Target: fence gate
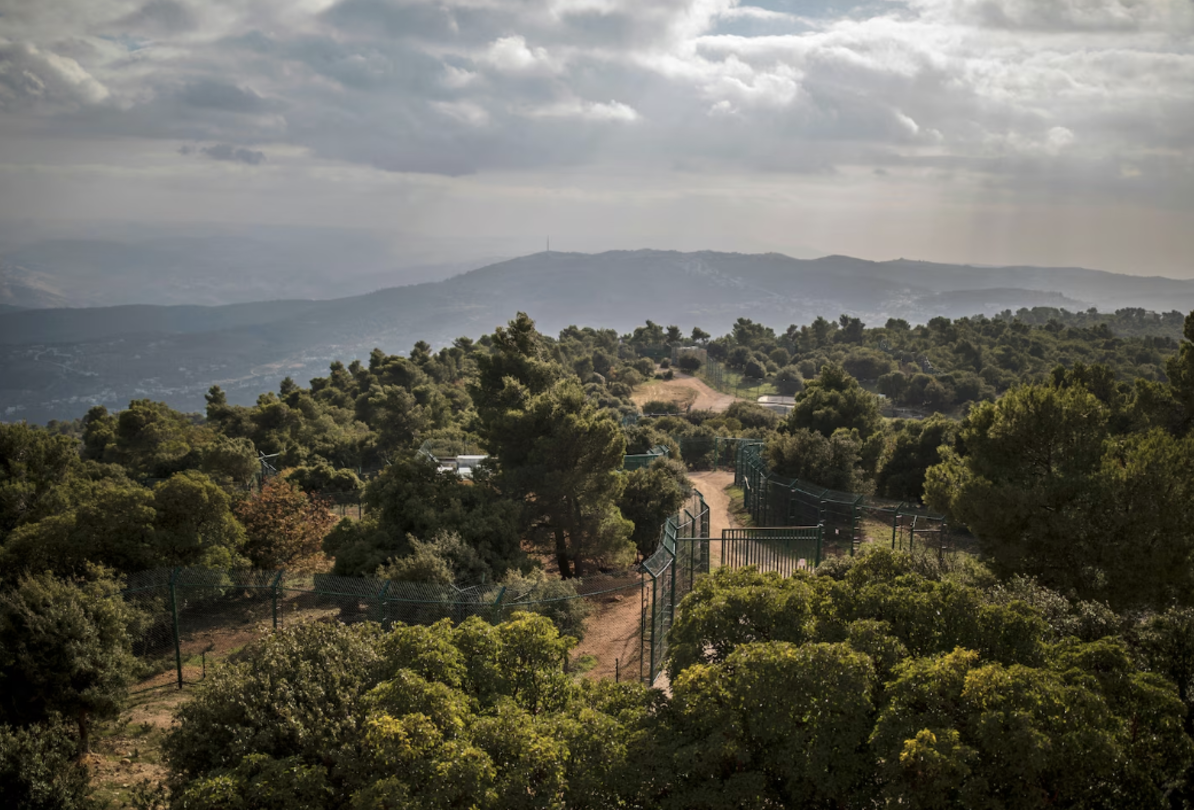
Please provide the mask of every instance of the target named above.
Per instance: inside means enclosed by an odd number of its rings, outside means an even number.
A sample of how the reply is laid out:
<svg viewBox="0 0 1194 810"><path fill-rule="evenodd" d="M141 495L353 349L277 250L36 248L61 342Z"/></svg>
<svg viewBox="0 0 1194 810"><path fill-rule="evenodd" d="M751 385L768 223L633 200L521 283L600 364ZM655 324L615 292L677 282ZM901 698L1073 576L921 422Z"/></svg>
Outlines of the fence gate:
<svg viewBox="0 0 1194 810"><path fill-rule="evenodd" d="M823 526L807 527L773 527L726 529L722 530L721 555L721 566L735 568L754 566L764 572L776 572L786 577L799 570L809 570L819 565L822 558Z"/></svg>

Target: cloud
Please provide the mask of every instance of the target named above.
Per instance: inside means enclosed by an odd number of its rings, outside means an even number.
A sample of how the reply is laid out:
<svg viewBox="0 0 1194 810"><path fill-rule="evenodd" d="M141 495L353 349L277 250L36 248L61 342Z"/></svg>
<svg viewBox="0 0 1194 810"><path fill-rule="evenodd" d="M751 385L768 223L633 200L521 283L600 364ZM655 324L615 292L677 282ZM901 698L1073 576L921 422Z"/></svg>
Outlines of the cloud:
<svg viewBox="0 0 1194 810"><path fill-rule="evenodd" d="M185 145L179 149L179 153L185 156L198 155L206 157L213 160L242 163L247 165L256 166L264 162L267 158L263 152L233 146L229 144L215 144L210 146L196 147Z"/></svg>
<svg viewBox="0 0 1194 810"><path fill-rule="evenodd" d="M489 47L483 57L483 61L500 71L519 72L542 70L553 72L558 69L558 65L548 54L547 50L541 47L529 48L524 37L516 35L496 39Z"/></svg>
<svg viewBox="0 0 1194 810"><path fill-rule="evenodd" d="M632 122L641 118L636 110L625 104L612 100L607 103L587 101L576 99L529 110L526 114L533 118L572 118L589 121L620 122Z"/></svg>
<svg viewBox="0 0 1194 810"><path fill-rule="evenodd" d="M38 106L63 106L70 107L99 104L108 98L109 90L91 75L73 58L58 55L29 43L10 43L0 40L0 108L9 109Z"/></svg>
<svg viewBox="0 0 1194 810"><path fill-rule="evenodd" d="M178 99L185 104L196 107L205 108L227 112L251 114L263 112L267 109L267 101L250 89L242 88L230 83L216 79L203 79L185 85L177 92Z"/></svg>
<svg viewBox="0 0 1194 810"><path fill-rule="evenodd" d="M1179 30L1189 31L1194 18L1194 7L1182 0L914 0L914 4L936 16L969 24L1008 29L1067 32L1082 31L1134 31L1144 29Z"/></svg>
<svg viewBox="0 0 1194 810"><path fill-rule="evenodd" d="M181 33L193 30L198 23L195 15L188 6L175 0L150 0L143 5L115 23L116 28L126 31L136 31L153 35L168 35Z"/></svg>
<svg viewBox="0 0 1194 810"><path fill-rule="evenodd" d="M59 136L149 138L217 144L206 158L251 163L228 144L274 144L295 154L394 171L450 175L556 169L684 165L711 173L764 176L787 172L932 170L932 178L969 175L990 186L1030 189L1046 175L1063 187L1115 185L1128 164L1139 188L1175 188L1178 199L1190 198L1194 140L1188 109L1194 93L1194 51L1181 33L1191 31L1192 4L1184 0L922 0L854 6L848 15L832 2L802 4L800 15L731 0L352 0L265 0L214 8L179 0L0 0L8 40L0 42L0 106ZM1164 166L1149 156L1170 155Z"/></svg>

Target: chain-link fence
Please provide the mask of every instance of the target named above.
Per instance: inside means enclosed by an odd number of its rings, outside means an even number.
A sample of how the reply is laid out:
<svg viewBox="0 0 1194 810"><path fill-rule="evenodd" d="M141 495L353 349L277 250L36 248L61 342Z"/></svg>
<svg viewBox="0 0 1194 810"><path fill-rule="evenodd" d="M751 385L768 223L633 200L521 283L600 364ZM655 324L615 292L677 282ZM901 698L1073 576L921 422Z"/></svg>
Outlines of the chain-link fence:
<svg viewBox="0 0 1194 810"><path fill-rule="evenodd" d="M744 506L755 526L823 526L825 549L852 555L865 542L890 542L891 547L917 553L933 552L940 558L954 550L954 543L944 516L930 511L913 502L891 500L827 489L805 481L775 475L769 469L764 456L764 443L758 440L740 442L736 448L735 485L742 489Z"/></svg>
<svg viewBox="0 0 1194 810"><path fill-rule="evenodd" d="M628 454L624 456L623 463L623 471L630 471L645 468L658 459L665 457L669 454L669 449L661 445L657 445L650 448L647 453L639 454Z"/></svg>
<svg viewBox="0 0 1194 810"><path fill-rule="evenodd" d="M736 466L738 445L745 442L757 442L757 439L747 439L731 437L703 436L672 436L680 449L680 458L690 470L733 471Z"/></svg>
<svg viewBox="0 0 1194 810"><path fill-rule="evenodd" d="M733 370L714 358L707 357L695 374L713 389L742 398L753 400L760 396L777 394L777 390L774 384L765 380L745 376L742 372Z"/></svg>
<svg viewBox="0 0 1194 810"><path fill-rule="evenodd" d="M643 682L649 685L654 683L663 667L667 653L667 636L675 615L677 605L692 588L699 574L708 573L710 569L709 548L710 514L702 494L694 489L690 503L676 515L667 519L661 533L661 542L655 553L642 563L643 576L640 667Z"/></svg>
<svg viewBox="0 0 1194 810"><path fill-rule="evenodd" d="M232 571L192 568L162 568L129 575L123 595L145 618L143 629L134 642L134 653L148 665L160 671L174 670L178 685L202 679L210 656L228 656L263 634L296 622L313 620L421 624L447 619L457 623L474 615L496 624L523 610L549 616L563 633L583 637L586 617L595 609L639 592L643 612L639 616L629 600L621 611L648 643L637 644L636 654L651 653L639 666L642 679L653 684L666 652L666 633L677 602L690 590L697 574L709 571L708 542L694 543L694 538L708 538L709 512L700 493L694 490L690 503L661 528L661 548L649 561L633 568L567 580L516 576L504 584L490 583L467 587L444 584L335 576L330 574L255 570ZM634 664L629 660L620 663L625 670ZM666 582L660 583L661 572L666 572Z"/></svg>

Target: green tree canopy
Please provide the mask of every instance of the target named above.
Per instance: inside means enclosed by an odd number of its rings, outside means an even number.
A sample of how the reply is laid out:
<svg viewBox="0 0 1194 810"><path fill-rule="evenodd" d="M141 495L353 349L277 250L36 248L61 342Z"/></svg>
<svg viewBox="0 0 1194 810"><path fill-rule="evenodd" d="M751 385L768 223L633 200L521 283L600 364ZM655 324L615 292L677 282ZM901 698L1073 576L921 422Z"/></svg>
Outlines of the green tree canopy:
<svg viewBox="0 0 1194 810"><path fill-rule="evenodd" d="M691 493L692 487L682 463L661 457L647 467L625 473L625 485L618 500L618 507L622 515L634 525L632 539L639 553L645 557L653 553L659 543L660 529L666 519L677 512Z"/></svg>
<svg viewBox="0 0 1194 810"><path fill-rule="evenodd" d="M15 527L55 514L67 506L68 501L59 485L80 473L82 467L76 442L68 437L54 435L44 430L20 423L16 424L0 424L0 544Z"/></svg>
<svg viewBox="0 0 1194 810"><path fill-rule="evenodd" d="M788 427L792 430L804 428L817 432L829 439L837 429L857 429L863 441L880 429L882 422L875 396L863 389L841 366L830 364L822 367L819 375L806 383L805 388L796 397L796 404L788 419Z"/></svg>
<svg viewBox="0 0 1194 810"><path fill-rule="evenodd" d="M997 572L1031 574L1050 587L1086 598L1106 599L1114 605L1162 605L1194 599L1194 446L1189 439L1175 439L1159 430L1113 438L1108 428L1108 408L1083 386L1034 385L1018 388L994 403L982 403L969 414L959 430L957 451L947 452L942 463L927 470L926 497L933 507L944 510L974 530Z"/></svg>
<svg viewBox="0 0 1194 810"><path fill-rule="evenodd" d="M336 558L335 573L343 575L370 575L389 560L406 556L413 551L409 538L414 537L427 543L443 532L454 534L477 553L487 567L491 581L500 578L508 569L521 567L525 558L520 546L520 505L496 489L491 477L484 469L475 470L472 482L466 482L453 472L438 470L435 464L420 456L411 454L399 457L366 486L363 500L370 513L361 521L344 520L327 536L324 548Z"/></svg>
<svg viewBox="0 0 1194 810"><path fill-rule="evenodd" d="M774 437L767 443L767 459L771 471L777 475L800 479L826 488L849 492L866 493L872 486L866 478L861 465L863 446L856 432L840 428L829 437L807 429L801 428Z"/></svg>
<svg viewBox="0 0 1194 810"><path fill-rule="evenodd" d="M139 619L119 594L119 584L101 569L93 569L89 579L70 581L43 574L25 577L13 588L0 595L0 693L0 720L23 725L45 721L58 713L77 725L80 751L88 751L92 719L116 716L138 664L132 655L130 629Z"/></svg>
<svg viewBox="0 0 1194 810"><path fill-rule="evenodd" d="M633 554L632 525L620 513L616 504L626 482L620 473L626 444L621 428L611 417L597 410L577 383L565 379L537 396L524 389L518 397L522 407L506 410L486 427L492 436L501 436L500 443L490 443L497 453L498 485L506 495L523 501L523 523L532 542L554 553L562 576L581 576L586 561L610 565L626 564Z"/></svg>

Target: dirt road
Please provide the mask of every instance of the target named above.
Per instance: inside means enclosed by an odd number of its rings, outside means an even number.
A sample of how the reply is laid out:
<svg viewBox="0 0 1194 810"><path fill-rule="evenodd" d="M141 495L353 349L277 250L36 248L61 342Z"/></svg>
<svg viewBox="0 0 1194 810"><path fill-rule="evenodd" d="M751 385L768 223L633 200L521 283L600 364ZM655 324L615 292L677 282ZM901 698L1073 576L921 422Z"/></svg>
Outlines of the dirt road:
<svg viewBox="0 0 1194 810"><path fill-rule="evenodd" d="M640 634L642 598L638 589L628 589L601 597L591 603L593 609L585 624L585 638L572 653L574 662L587 655L596 657L596 664L585 676L597 679L614 677L616 669L620 667L623 678L638 679L640 670ZM725 488L733 482L733 474L729 472L701 472L690 474L690 478L703 495L710 509L710 556L712 568L716 568L720 562L721 530L737 525L730 514L729 501Z"/></svg>
<svg viewBox="0 0 1194 810"><path fill-rule="evenodd" d="M690 473L690 478L703 495L710 510L710 553L711 569L718 567L721 557L721 534L723 529L735 527L739 524L734 520L730 510L729 496L724 489L733 483L734 474L726 471Z"/></svg>
<svg viewBox="0 0 1194 810"><path fill-rule="evenodd" d="M678 374L672 381L657 381L649 385L639 387L632 395L632 400L639 406L648 401L657 400L684 402L691 400L692 410L709 410L717 412L724 412L737 398L731 395L718 392L711 388L701 379L685 374Z"/></svg>

